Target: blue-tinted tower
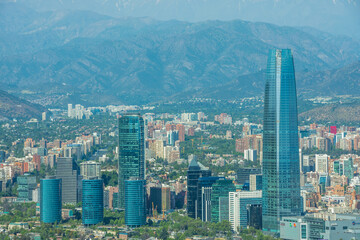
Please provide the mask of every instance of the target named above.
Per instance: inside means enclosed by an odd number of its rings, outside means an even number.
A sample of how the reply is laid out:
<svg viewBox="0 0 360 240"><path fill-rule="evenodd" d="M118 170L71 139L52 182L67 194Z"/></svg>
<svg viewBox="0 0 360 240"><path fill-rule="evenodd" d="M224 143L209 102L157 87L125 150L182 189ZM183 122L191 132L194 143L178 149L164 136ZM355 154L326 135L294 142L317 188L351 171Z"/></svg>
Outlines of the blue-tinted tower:
<svg viewBox="0 0 360 240"><path fill-rule="evenodd" d="M40 180L40 218L41 222L46 223L53 223L61 221L62 197L62 179L55 179L55 177L51 178L49 178Z"/></svg>
<svg viewBox="0 0 360 240"><path fill-rule="evenodd" d="M125 181L125 224L130 227L137 227L145 224L146 222L146 180L131 179Z"/></svg>
<svg viewBox="0 0 360 240"><path fill-rule="evenodd" d="M300 183L299 155L298 132L297 98L296 91L295 73L292 52L288 49L282 50L270 50L268 60L267 73L265 91L264 114L263 149L263 230L267 232L279 233L280 223L281 218L285 216L298 216L301 212Z"/></svg>
<svg viewBox="0 0 360 240"><path fill-rule="evenodd" d="M82 197L82 223L85 225L90 225L99 223L103 221L104 204L103 197L103 179L88 179L86 180L82 180L82 186L83 190Z"/></svg>
<svg viewBox="0 0 360 240"><path fill-rule="evenodd" d="M125 180L128 180L132 177L139 179L145 179L145 154L144 123L143 118L139 115L126 115L120 116L118 120L119 136L119 202L119 208L124 210L125 206Z"/></svg>

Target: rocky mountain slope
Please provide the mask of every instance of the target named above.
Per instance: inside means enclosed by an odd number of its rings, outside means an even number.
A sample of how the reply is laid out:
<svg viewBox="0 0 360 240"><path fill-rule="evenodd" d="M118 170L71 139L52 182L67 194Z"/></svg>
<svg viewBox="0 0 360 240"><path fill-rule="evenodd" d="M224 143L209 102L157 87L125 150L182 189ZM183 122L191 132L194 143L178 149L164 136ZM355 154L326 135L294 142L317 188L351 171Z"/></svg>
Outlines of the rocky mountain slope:
<svg viewBox="0 0 360 240"><path fill-rule="evenodd" d="M349 37L337 36L309 28L284 27L263 23L255 23L237 20L225 22L219 21L210 21L195 23L176 21L159 21L147 18L135 18L119 19L84 11L35 12L29 8L20 8L16 3L3 4L9 10L0 16L0 34L5 37L0 39L0 81L4 89L20 94L26 90L33 95L22 95L30 99L63 95L68 96L75 96L78 100L90 104L133 103L138 104L176 98L186 98L197 96L241 97L263 94L262 90L268 50L272 48L293 48L298 82L299 92L314 94L337 94L346 91L348 86L353 86L353 92L357 93L358 87L356 83L356 63L360 58L360 42ZM48 101L52 106L55 101ZM347 86L344 81L349 82Z"/></svg>
<svg viewBox="0 0 360 240"><path fill-rule="evenodd" d="M31 103L25 100L16 97L4 91L0 90L0 119L6 119L21 118L25 119L34 118L41 119L41 116L42 112L47 111L45 108L39 105Z"/></svg>

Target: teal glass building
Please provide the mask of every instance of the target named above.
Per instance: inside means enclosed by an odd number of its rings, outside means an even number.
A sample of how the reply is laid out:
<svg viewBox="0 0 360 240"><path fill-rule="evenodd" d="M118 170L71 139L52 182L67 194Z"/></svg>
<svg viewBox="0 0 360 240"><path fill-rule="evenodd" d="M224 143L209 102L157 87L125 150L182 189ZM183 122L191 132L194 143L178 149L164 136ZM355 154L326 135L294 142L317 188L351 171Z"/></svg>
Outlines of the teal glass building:
<svg viewBox="0 0 360 240"><path fill-rule="evenodd" d="M121 209L125 209L125 180L129 180L132 176L138 179L145 179L145 150L144 146L145 142L144 137L144 122L143 118L139 115L123 115L118 118L119 138L119 177L118 181L119 185L119 203L118 207Z"/></svg>
<svg viewBox="0 0 360 240"><path fill-rule="evenodd" d="M220 220L229 219L228 214L229 216L229 212L220 212L222 211L220 210L225 208L221 207L220 201L225 202L223 201L228 202L229 196L229 192L235 192L236 188L232 180L224 179L219 179L212 185L211 202L211 221L214 222L219 222ZM230 206L227 206L227 210L228 208Z"/></svg>
<svg viewBox="0 0 360 240"><path fill-rule="evenodd" d="M37 187L36 176L31 175L27 173L24 173L26 174L17 177L17 182L18 186L17 191L18 189L18 195L17 202L25 202L32 201L32 191L36 189Z"/></svg>
<svg viewBox="0 0 360 240"><path fill-rule="evenodd" d="M277 50L269 51L265 90L264 113L263 144L263 231L275 233L279 233L280 223L281 218L285 216L299 216L301 212L300 183L299 153L298 132L297 99L294 64L291 49Z"/></svg>
<svg viewBox="0 0 360 240"><path fill-rule="evenodd" d="M82 198L82 223L85 225L90 225L99 223L103 221L104 204L103 195L103 179L88 179L86 180L82 180L82 191L83 189Z"/></svg>
<svg viewBox="0 0 360 240"><path fill-rule="evenodd" d="M40 179L40 218L41 222L46 223L53 223L61 221L62 199L62 180L53 178Z"/></svg>
<svg viewBox="0 0 360 240"><path fill-rule="evenodd" d="M198 184L199 178L204 177L210 177L211 175L211 171L206 167L201 164L202 163L197 162L195 155L189 165L187 175L187 213L189 217L194 218L200 218L201 216L202 215L198 216L197 206L199 205L197 203L198 199Z"/></svg>
<svg viewBox="0 0 360 240"><path fill-rule="evenodd" d="M137 227L143 225L145 225L146 221L146 181L144 180L131 179L125 181L125 224L130 227Z"/></svg>

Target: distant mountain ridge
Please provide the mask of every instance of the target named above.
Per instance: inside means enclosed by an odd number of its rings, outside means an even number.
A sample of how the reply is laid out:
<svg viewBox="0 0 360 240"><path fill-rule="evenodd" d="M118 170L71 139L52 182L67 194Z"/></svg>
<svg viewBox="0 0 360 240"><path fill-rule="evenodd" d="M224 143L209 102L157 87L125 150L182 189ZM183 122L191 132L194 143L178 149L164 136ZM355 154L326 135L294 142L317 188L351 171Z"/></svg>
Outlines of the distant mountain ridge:
<svg viewBox="0 0 360 240"><path fill-rule="evenodd" d="M337 36L310 28L281 27L276 25L264 23L254 23L240 20L224 22L220 21L210 21L195 23L176 21L159 21L148 18L134 18L118 19L86 11L65 11L36 13L31 8L22 8L13 3L6 3L7 9L12 9L0 16L0 34L5 37L0 39L0 81L3 88L29 99L43 98L47 99L53 96L69 96L89 105L126 103L141 104L176 98L187 98L195 96L215 96L223 98L236 98L263 94L264 76L268 50L272 48L291 48L294 53L299 92L310 95L327 94L335 94L346 91L344 81L350 84L357 75L350 75L360 58L360 41L345 36ZM60 100L39 101L45 105L60 106L64 104L64 97ZM330 80L333 76L332 72L338 71L336 88ZM359 86L353 83L353 93L358 94ZM34 94L20 95L25 89ZM316 86L315 82L323 84Z"/></svg>
<svg viewBox="0 0 360 240"><path fill-rule="evenodd" d="M98 13L115 17L149 17L160 20L177 20L195 22L210 20L221 20L225 21L238 19L256 22L266 22L279 25L296 26L305 26L312 27L335 34L345 34L349 36L360 38L360 4L358 0L294 0L292 1L286 0L184 0L16 0L17 4L23 6L28 6L40 11L79 10L93 11Z"/></svg>
<svg viewBox="0 0 360 240"><path fill-rule="evenodd" d="M42 112L46 112L48 110L42 106L28 102L28 101L18 98L2 90L0 90L0 118L1 120L6 119L14 119L12 118L25 119L34 118L41 119L41 116Z"/></svg>

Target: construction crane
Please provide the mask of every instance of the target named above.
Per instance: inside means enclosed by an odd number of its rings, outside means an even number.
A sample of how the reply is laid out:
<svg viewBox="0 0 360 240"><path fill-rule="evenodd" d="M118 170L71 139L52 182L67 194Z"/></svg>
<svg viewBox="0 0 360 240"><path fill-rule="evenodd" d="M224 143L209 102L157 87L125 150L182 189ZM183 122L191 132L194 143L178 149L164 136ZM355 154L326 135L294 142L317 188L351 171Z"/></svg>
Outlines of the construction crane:
<svg viewBox="0 0 360 240"><path fill-rule="evenodd" d="M162 210L163 214L163 217L161 218L165 219L165 214L166 210L164 209Z"/></svg>
<svg viewBox="0 0 360 240"><path fill-rule="evenodd" d="M154 209L154 204L152 201L152 214L154 219L157 219L157 205Z"/></svg>

